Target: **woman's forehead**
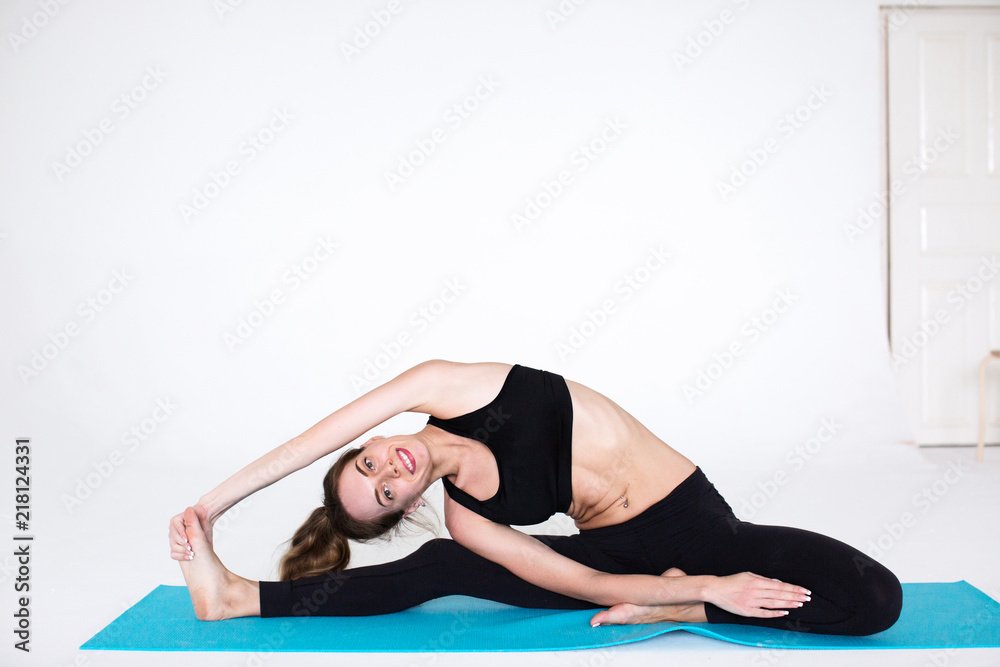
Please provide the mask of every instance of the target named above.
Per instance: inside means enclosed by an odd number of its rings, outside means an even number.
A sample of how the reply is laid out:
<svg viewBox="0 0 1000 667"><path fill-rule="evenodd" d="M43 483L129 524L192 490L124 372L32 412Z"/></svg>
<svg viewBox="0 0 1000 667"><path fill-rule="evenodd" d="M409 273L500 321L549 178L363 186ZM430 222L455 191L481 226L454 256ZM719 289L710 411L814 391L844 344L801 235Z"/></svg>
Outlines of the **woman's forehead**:
<svg viewBox="0 0 1000 667"><path fill-rule="evenodd" d="M379 514L380 506L376 500L374 488L370 477L366 477L356 465L360 458L345 467L341 474L338 486L339 490L340 500L346 511L355 518L363 520L373 518Z"/></svg>

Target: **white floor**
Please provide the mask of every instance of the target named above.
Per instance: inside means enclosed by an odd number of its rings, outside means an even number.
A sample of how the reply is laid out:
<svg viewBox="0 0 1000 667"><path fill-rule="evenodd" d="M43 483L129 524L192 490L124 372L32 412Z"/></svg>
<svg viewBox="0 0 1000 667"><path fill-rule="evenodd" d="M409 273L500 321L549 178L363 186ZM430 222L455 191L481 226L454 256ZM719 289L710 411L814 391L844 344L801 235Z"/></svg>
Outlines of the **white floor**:
<svg viewBox="0 0 1000 667"><path fill-rule="evenodd" d="M1000 539L995 513L1000 504L1000 449L988 449L985 463L975 464L971 448L929 448L916 450L906 444L875 446L870 461L839 466L832 456L820 466L802 469L802 479L789 481L773 499L759 510L756 522L807 526L838 537L867 552L870 542L883 545L881 560L905 582L966 580L1000 599L1000 570L995 566ZM432 665L469 665L469 654L298 654L146 653L73 650L121 612L118 594L92 598L103 584L93 582L38 596L35 603L39 611L58 603L61 613L40 612L35 643L46 665L174 665L180 657L190 667L201 665ZM1000 648L951 651L776 651L739 646L684 633L673 633L649 640L600 650L555 653L479 654L474 659L481 665L556 665L570 667L599 667L648 661L654 664L779 666L808 665L890 665L983 666L1000 664ZM751 499L756 480L767 475L710 462L702 464L739 515L742 498ZM135 601L149 591L149 575L125 569L113 583L116 591L129 589ZM80 553L79 569L63 573L74 578L89 570L99 559L112 558L124 562L146 558L147 554ZM908 510L915 518L901 534L890 525ZM914 500L926 488L933 501ZM183 583L178 570L165 584ZM814 500L802 503L797 494ZM35 661L16 664L43 664Z"/></svg>

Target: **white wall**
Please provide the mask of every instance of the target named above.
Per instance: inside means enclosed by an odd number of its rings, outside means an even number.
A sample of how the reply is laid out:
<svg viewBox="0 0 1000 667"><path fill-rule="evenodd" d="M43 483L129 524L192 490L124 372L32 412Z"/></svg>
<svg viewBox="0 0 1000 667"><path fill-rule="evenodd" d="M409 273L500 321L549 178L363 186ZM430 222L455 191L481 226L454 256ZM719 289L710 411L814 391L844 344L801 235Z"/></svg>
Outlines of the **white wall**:
<svg viewBox="0 0 1000 667"><path fill-rule="evenodd" d="M180 583L180 572L166 554L166 520L235 471L360 394L350 380L402 333L411 340L375 379L376 384L427 358L516 362L560 373L609 395L707 471L727 497L739 498L830 418L843 425L822 465L847 468L870 456L910 456L908 433L888 361L882 223L852 240L844 230L883 187L882 66L877 2L589 2L553 28L547 17L557 2L409 2L349 61L342 49L388 2L247 2L221 15L212 3L67 3L46 20L35 1L0 5L0 134L2 326L0 428L4 444L26 435L34 442L32 507L49 548L38 557L55 565L57 548L92 550L106 567L121 568L115 544L139 542L150 567L120 569L134 599L154 581ZM276 575L277 547L320 500L320 465L254 495L220 538L220 555L233 570L262 579ZM564 169L572 181L542 214L519 231L511 219ZM384 175L439 127L445 138L413 173L393 190ZM224 339L275 289L284 300L235 350ZM630 299L614 287L647 260L651 246L673 254ZM745 351L696 399L683 392L734 341ZM607 298L616 311L571 355L558 350ZM749 154L771 147L765 163L725 200L718 187ZM742 328L784 292L795 295L792 306L754 340ZM66 500L117 449L123 462L83 502L67 508ZM205 208L186 220L182 211L233 160L240 169ZM158 399L177 406L147 439L130 449L122 434L152 418ZM317 238L340 246L297 286L284 277L316 249ZM411 319L451 282L462 285L459 295L425 328ZM267 127L277 109L292 117L252 159L244 141ZM612 141L589 163L576 152L611 123ZM456 126L448 109L479 91L478 107ZM425 418L405 414L377 432L416 431ZM697 39L708 45L683 68L675 58ZM360 551L359 562L381 559L408 547ZM37 374L26 373L36 352L52 357ZM97 142L74 169L55 166ZM797 498L831 490L809 486L805 469ZM90 318L86 299L112 298ZM62 349L45 346L75 324ZM805 120L793 129L785 117L798 112Z"/></svg>

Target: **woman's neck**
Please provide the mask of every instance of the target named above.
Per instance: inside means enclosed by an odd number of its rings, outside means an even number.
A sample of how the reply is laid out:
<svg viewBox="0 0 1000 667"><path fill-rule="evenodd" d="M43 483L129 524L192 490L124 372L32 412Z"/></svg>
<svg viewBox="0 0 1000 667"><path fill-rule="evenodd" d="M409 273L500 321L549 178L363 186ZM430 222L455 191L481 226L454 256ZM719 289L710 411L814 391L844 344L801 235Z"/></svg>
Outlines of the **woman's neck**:
<svg viewBox="0 0 1000 667"><path fill-rule="evenodd" d="M421 440L428 452L431 460L431 477L435 481L443 477L457 478L461 471L475 465L475 442L431 425L426 425L424 429L413 435Z"/></svg>

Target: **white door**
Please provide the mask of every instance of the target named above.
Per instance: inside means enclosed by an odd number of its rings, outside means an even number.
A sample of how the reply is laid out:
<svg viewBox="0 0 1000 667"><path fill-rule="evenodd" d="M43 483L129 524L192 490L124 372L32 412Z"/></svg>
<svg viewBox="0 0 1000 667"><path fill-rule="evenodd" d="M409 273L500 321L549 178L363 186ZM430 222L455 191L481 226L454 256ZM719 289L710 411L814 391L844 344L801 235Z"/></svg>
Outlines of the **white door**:
<svg viewBox="0 0 1000 667"><path fill-rule="evenodd" d="M887 50L888 155L889 261L889 327L894 372L918 444L973 444L978 438L978 363L992 349L1000 349L1000 8L909 8L883 13ZM1000 442L1000 361L987 375L987 442Z"/></svg>

